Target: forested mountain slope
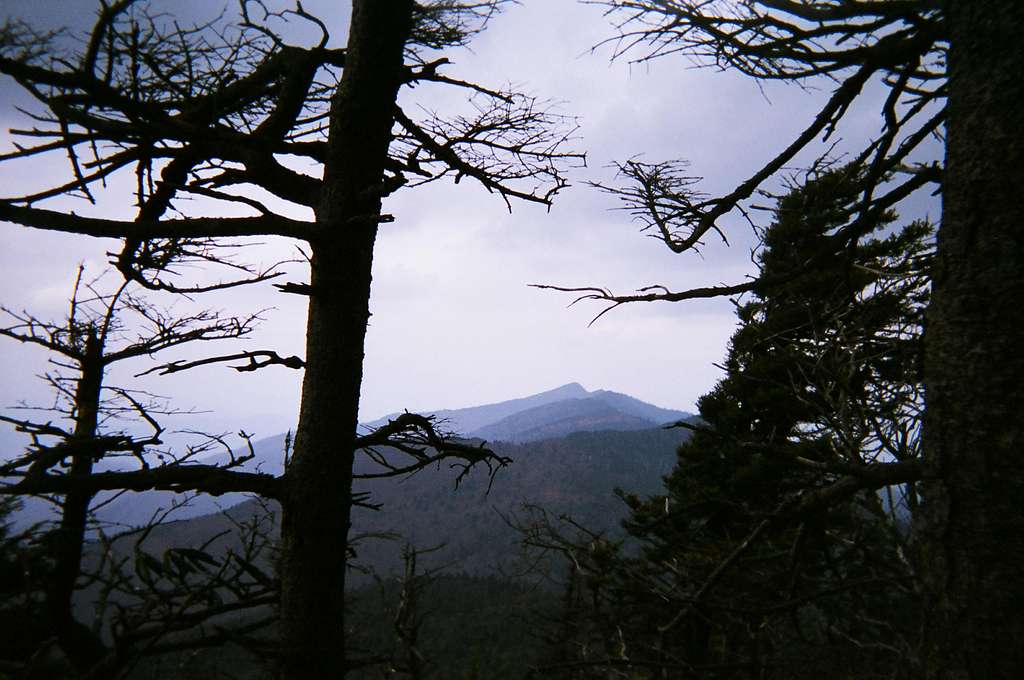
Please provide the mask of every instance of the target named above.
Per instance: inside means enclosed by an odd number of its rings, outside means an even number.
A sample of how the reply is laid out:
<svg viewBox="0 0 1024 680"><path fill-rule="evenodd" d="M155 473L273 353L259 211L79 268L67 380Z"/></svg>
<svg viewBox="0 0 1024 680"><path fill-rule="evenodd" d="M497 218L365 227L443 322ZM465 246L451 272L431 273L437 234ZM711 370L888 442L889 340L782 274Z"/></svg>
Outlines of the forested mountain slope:
<svg viewBox="0 0 1024 680"><path fill-rule="evenodd" d="M402 547L406 542L421 548L446 546L430 556L430 563L473 574L489 574L511 569L517 546L517 534L505 521L521 512L524 505L537 505L554 514L569 514L591 527L615 531L626 509L614 494L616 487L642 494L657 492L663 477L675 462L675 449L688 436L685 430L654 428L630 431L578 432L567 436L518 444L498 442L493 445L497 453L514 461L496 473L492 483L484 471L476 470L455 487L456 470L431 468L407 478L367 481L357 485L355 490L368 492L368 502L382 507L378 510L357 507L353 519L353 534L373 534L357 544L358 564L383 574L393 573L400 565ZM248 500L226 511L168 523L153 530L147 539L148 551L158 554L169 547L196 546L266 510L276 512L277 508ZM238 538L231 530L211 546L223 549Z"/></svg>
<svg viewBox="0 0 1024 680"><path fill-rule="evenodd" d="M522 398L487 405L451 410L427 411L437 419L441 428L467 437L495 442L527 442L561 437L583 431L620 431L648 429L691 417L689 413L656 407L627 395L605 390L588 391L576 382L555 389ZM180 503L182 498L170 492L125 493L98 512L100 521L129 527L143 524L174 503ZM242 468L279 475L283 470L285 451L285 433L253 441L254 458ZM201 495L174 512L169 519L185 519L219 512L247 500L243 494L225 494L218 497ZM366 432L401 414L396 413L361 426ZM361 464L357 456L356 467Z"/></svg>

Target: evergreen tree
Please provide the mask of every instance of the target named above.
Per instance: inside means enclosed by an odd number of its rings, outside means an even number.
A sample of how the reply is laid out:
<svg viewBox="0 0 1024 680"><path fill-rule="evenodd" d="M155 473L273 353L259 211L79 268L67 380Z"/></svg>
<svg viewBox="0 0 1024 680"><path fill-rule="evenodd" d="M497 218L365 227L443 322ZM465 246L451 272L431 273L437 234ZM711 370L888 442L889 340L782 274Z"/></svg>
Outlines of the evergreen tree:
<svg viewBox="0 0 1024 680"><path fill-rule="evenodd" d="M837 481L892 461L912 462L917 455L920 405L921 315L927 300L928 224L918 222L894 230L895 215L887 214L847 248L841 258L819 259L857 201L863 175L855 165L815 173L779 200L758 259L762 283L738 309L741 326L732 338L722 381L699 401L702 422L682 447L663 494L647 499L625 494L632 513L625 526L642 547L634 558L615 545L614 567L609 568L608 545L576 546L575 562L598 586L586 615L606 620L616 639L608 644L603 672L625 673L621 677L679 677L689 672L718 677L816 677L848 670L850 677L888 677L914 656L913 625L903 613L916 611L901 533L871 484L837 486ZM596 662L590 640L588 665L573 668L575 678Z"/></svg>
<svg viewBox="0 0 1024 680"><path fill-rule="evenodd" d="M918 513L923 584L926 597L924 676L930 678L1018 678L1024 663L1024 510L1024 471L1019 454L1024 424L1019 414L1024 395L1024 307L1014 302L1024 294L1024 245L1019 187L1024 158L1024 81L1017 76L1024 66L1019 27L1024 24L1024 4L1016 0L965 1L947 0L598 0L617 21L616 55L643 62L663 57L686 57L687 64L732 71L759 80L790 82L816 89L825 76L834 86L802 131L778 144L776 153L719 195L702 195L680 162L645 163L633 159L619 165L630 185L613 191L639 220L675 254L701 248L712 233L725 234L724 216L744 211L744 204L821 141L828 141L841 125L877 103L878 130L860 142L858 155L869 167L859 207L836 244L838 253L886 210L926 188L942 195L941 221L937 229L923 378L927 399L922 463L871 471L874 479L922 480L922 513ZM683 290L650 284L623 296L603 287L552 287L615 306L638 301L675 301L735 295L756 290L762 282L747 280Z"/></svg>

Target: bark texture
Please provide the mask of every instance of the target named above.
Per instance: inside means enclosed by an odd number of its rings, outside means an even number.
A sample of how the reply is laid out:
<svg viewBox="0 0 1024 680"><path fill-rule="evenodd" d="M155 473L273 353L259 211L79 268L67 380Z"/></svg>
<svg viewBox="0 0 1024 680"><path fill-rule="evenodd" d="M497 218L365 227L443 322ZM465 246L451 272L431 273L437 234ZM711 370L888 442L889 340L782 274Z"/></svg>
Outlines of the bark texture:
<svg viewBox="0 0 1024 680"><path fill-rule="evenodd" d="M942 222L938 237L938 254L926 332L926 388L925 454L930 480L925 487L926 526L922 542L922 565L928 608L924 671L927 678L1019 678L1024 670L1024 486L1021 446L1024 441L1024 214L1020 194L1024 153L1024 78L1024 55L1020 33L1024 23L1024 4L1017 0L950 0L947 5L950 40L948 122Z"/></svg>
<svg viewBox="0 0 1024 680"><path fill-rule="evenodd" d="M293 459L286 473L283 505L281 578L282 678L291 679L342 678L346 669L345 646L344 596L350 513L353 452L351 443L355 440L374 245L381 207L381 188L391 137L397 93L402 80L404 48L411 24L412 0L355 0L344 69L332 106L323 193L316 214L316 234L312 241L311 286L302 403Z"/></svg>

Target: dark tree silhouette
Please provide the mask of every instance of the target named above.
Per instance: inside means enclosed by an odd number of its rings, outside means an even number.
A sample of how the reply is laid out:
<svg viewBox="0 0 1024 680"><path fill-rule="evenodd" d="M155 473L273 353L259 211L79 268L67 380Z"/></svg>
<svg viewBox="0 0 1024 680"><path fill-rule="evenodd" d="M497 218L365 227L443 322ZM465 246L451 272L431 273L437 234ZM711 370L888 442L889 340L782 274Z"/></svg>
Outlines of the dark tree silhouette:
<svg viewBox="0 0 1024 680"><path fill-rule="evenodd" d="M835 259L888 209L921 189L934 188L943 194L924 365L927 406L924 424L925 504L929 509L920 526L921 565L928 594L926 676L931 677L1013 678L1024 664L1020 645L1024 624L1019 608L1024 580L1024 515L1019 502L1024 486L1018 452L1024 433L1015 412L1024 378L1020 307L1012 303L1024 288L1020 204L1013 195L1020 178L1022 146L1018 131L1024 118L1020 78L1013 77L1024 61L1016 29L1022 24L1024 6L1011 0L982 3L955 0L867 1L811 0L601 0L620 27L615 53L645 60L680 54L702 65L737 71L756 79L804 83L824 76L836 85L814 119L771 160L722 196L701 196L681 163L623 162L620 170L633 183L613 190L636 217L674 252L693 250L716 232L724 237L723 217L744 211L748 201L802 151L831 136L867 87L881 85L889 91L879 110L880 130L854 157L865 172L860 197L844 218L846 223L805 264ZM601 288L554 287L614 306L636 301L673 301L740 294L787 281L798 271L678 292L653 284L630 295ZM945 143L945 161L927 160L926 141L933 136Z"/></svg>
<svg viewBox="0 0 1024 680"><path fill-rule="evenodd" d="M111 287L100 280L83 280L84 268L79 269L65 319L46 321L31 314L3 308L8 324L0 328L0 336L46 349L55 368L44 376L54 396L52 407L23 407L18 417L0 414L0 418L32 438L24 454L0 464L0 494L7 496L39 496L57 504L56 528L35 530L33 540L46 551L47 560L34 562L35 569L26 571L33 586L42 591L44 613L38 643L53 639L76 671L113 673L132 657L117 630L131 629L137 639L155 642L135 628L141 621L121 610L116 622L108 610L100 617L114 628L114 647L108 650L98 627L92 628L75 619L73 597L84 581L108 580L103 568L86 575L83 560L97 494L108 491L187 487L192 490L218 494L230 488L252 490L272 488L274 481L271 476L234 470L253 457L250 451L237 456L222 437L203 437L181 454L162 446L163 416L175 414L162 400L145 392L110 383L109 373L119 363L151 358L186 344L236 339L249 335L259 317L227 317L208 311L173 317L130 289L138 287L124 280ZM223 464L197 463L197 459L223 443L229 456ZM128 458L132 462L111 466L112 459ZM113 559L112 555L103 554L103 563Z"/></svg>
<svg viewBox="0 0 1024 680"><path fill-rule="evenodd" d="M916 663L918 650L914 571L903 557L920 470L921 320L927 300L928 224L914 223L885 236L895 216L888 215L847 249L843 259L804 269L784 284L760 287L737 310L741 325L732 338L722 381L699 401L701 422L679 424L693 430L660 496L623 495L632 512L624 527L642 549L639 555L606 538L583 533L584 541L564 538L549 522L528 537L532 543L570 555L572 567L568 677L591 677L589 668L606 666L650 678L689 672L706 677L809 677L846 672L861 677L902 677ZM850 167L816 172L779 200L757 261L764 280L806 261L844 222L847 207L858 198L860 176ZM890 490L888 513L876 489L886 484L906 484Z"/></svg>
<svg viewBox="0 0 1024 680"><path fill-rule="evenodd" d="M1018 604L1024 601L1024 510L1019 501L1024 489L1024 470L1019 461L1024 428L1015 405L1024 402L1024 358L1018 350L1024 340L1024 310L1013 303L1024 290L1024 241L1021 237L1022 203L1016 195L1024 162L1024 144L1018 131L1024 122L1024 85L1010 74L1024 67L1024 51L1014 28L1024 23L1024 5L1012 2L985 3L951 2L947 5L950 48L946 164L943 180L943 208L926 334L925 377L927 401L923 444L930 477L924 491L927 518L922 560L928 595L929 677L1012 678L1024 667L1024 617Z"/></svg>
<svg viewBox="0 0 1024 680"><path fill-rule="evenodd" d="M382 201L396 190L448 177L473 179L510 205L514 199L547 205L566 182L563 171L583 158L567 149L574 123L549 112L542 103L518 93L465 82L444 72L449 61L435 50L468 42L504 2L354 0L346 48L328 47L328 27L297 4L292 10L269 14L261 3L244 2L236 29L184 28L147 12L140 1L102 2L95 26L79 51L64 55L55 42L17 25L4 27L0 71L22 85L42 105L33 128L20 131L31 143L6 155L5 161L55 152L69 158L69 177L34 193L0 200L0 219L31 227L122 240L114 262L126 278L149 288L196 292L273 278L276 270L251 270L238 280L178 282L184 263L225 262L217 239L273 235L299 240L308 250L310 281L278 284L282 291L309 297L300 417L287 473L260 491L282 503L281 626L280 668L287 678L339 677L346 667L344 605L353 457L360 444L400 443L406 463L389 463L391 473L404 473L443 459L504 464L487 450L459 445L440 435L429 420L408 416L359 441L356 426L374 244L379 223L393 219L382 212ZM37 205L54 196L75 195L96 201L107 177L134 170L137 179L135 219L120 220L47 209ZM471 113L446 117L398 105L398 92L419 85L454 87L468 96ZM282 20L302 21L320 29L321 39L308 47L289 44L273 28ZM182 490L198 484L184 465L170 483ZM312 219L298 219L274 207L284 202L312 214ZM69 486L68 480L45 477L53 488ZM239 486L234 475L223 478L224 490ZM213 204L185 201L198 196Z"/></svg>

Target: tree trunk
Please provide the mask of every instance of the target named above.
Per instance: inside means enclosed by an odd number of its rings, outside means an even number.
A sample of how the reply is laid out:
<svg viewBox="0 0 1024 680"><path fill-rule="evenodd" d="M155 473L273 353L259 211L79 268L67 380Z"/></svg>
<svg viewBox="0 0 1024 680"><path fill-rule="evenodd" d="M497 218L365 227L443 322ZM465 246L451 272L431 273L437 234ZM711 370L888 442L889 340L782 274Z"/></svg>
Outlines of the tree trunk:
<svg viewBox="0 0 1024 680"><path fill-rule="evenodd" d="M1024 162L1024 78L1024 55L1020 33L1024 23L1024 4L1018 0L950 0L947 4L950 37L948 122L942 222L938 235L938 253L926 332L926 387L925 454L930 478L925 487L922 563L927 607L924 667L928 678L1019 678L1024 670L1024 463L1021 456L1024 435L1024 207L1020 195Z"/></svg>
<svg viewBox="0 0 1024 680"><path fill-rule="evenodd" d="M381 206L380 188L390 143L396 99L403 72L404 47L411 23L412 0L355 0L343 75L332 104L323 194L317 213L318 238L312 242L311 289L307 332L306 365L294 455L286 474L283 503L281 579L282 677L288 679L340 678L346 669L344 603L353 457L369 301L373 250Z"/></svg>
<svg viewBox="0 0 1024 680"><path fill-rule="evenodd" d="M102 646L78 626L73 616L72 605L76 582L79 577L89 509L93 495L85 491L70 491L62 501L60 527L54 532L52 545L53 571L48 586L46 602L49 621L62 649L77 668L90 668L103 654ZM101 394L104 373L103 344L93 329L90 328L83 356L79 363L80 375L74 395L75 417L74 438L80 442L87 442L97 436ZM72 454L69 475L76 478L85 478L91 475L94 463L91 451Z"/></svg>

